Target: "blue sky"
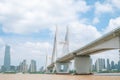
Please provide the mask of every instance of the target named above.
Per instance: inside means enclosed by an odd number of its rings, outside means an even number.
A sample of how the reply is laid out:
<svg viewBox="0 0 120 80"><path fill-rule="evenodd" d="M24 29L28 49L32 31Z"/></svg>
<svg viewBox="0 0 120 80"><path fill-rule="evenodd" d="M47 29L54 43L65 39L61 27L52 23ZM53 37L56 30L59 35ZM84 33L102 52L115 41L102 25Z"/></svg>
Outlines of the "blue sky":
<svg viewBox="0 0 120 80"><path fill-rule="evenodd" d="M76 50L77 49L98 38L104 34L120 26L120 1L118 0L22 0L18 1L12 0L1 0L0 3L0 56L1 54L0 61L0 65L3 65L4 49L5 45L8 44L11 46L11 55L12 59L11 60L13 65L17 65L20 63L17 63L23 60L23 59L27 59L28 63L29 63L31 59L33 59L37 60L37 64L40 66L44 65L45 59L44 55L48 54L50 59L50 57L52 52L53 45L53 41L55 30L56 24L58 28L58 55L60 56L62 52L62 44L59 44L62 40L63 42L66 29L66 26L69 25L70 33L69 32L70 46L70 51ZM110 58L114 55L109 55ZM101 54L101 56L106 56L103 54ZM110 53L115 53L114 51ZM115 57L118 56L117 54ZM48 64L50 61L49 59ZM80 45L77 44L79 43Z"/></svg>

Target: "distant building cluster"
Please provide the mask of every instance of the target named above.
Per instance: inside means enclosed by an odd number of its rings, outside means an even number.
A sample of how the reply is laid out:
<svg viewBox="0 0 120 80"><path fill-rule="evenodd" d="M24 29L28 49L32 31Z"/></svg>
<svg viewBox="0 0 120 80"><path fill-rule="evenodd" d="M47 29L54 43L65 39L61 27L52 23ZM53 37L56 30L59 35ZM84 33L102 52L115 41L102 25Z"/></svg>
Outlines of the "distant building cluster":
<svg viewBox="0 0 120 80"><path fill-rule="evenodd" d="M92 65L92 70L96 72L115 72L120 71L120 60L116 63L113 61L109 62L111 61L109 59L105 60L104 58L98 58L95 63L95 64Z"/></svg>
<svg viewBox="0 0 120 80"><path fill-rule="evenodd" d="M16 71L17 72L27 73L28 72L36 72L37 71L36 68L36 61L35 60L31 60L30 66L29 67L26 61L27 60L23 60L23 62L19 62L21 63L17 66Z"/></svg>
<svg viewBox="0 0 120 80"><path fill-rule="evenodd" d="M23 73L32 72L30 73L38 71L37 70L36 65L36 61L35 60L31 60L31 62L29 66L28 65L26 61L27 60L23 60L23 62L19 62L21 63L17 66L15 66L11 65L10 52L10 46L6 45L5 50L4 63L5 64L1 67L0 72L22 72Z"/></svg>
<svg viewBox="0 0 120 80"><path fill-rule="evenodd" d="M28 65L26 60L24 60L21 62L20 63L18 66L15 66L11 65L10 50L10 46L6 45L5 50L4 63L0 70L0 72L16 72L20 73L18 72L27 73L33 73L37 72L36 60L35 62L35 60L31 60L31 61L30 65ZM108 58L107 60L103 58L98 58L92 66L92 71L97 72L115 72L119 71L120 73L120 59L119 61L115 63L114 61L110 61ZM44 72L44 67L42 66L39 71L42 72Z"/></svg>

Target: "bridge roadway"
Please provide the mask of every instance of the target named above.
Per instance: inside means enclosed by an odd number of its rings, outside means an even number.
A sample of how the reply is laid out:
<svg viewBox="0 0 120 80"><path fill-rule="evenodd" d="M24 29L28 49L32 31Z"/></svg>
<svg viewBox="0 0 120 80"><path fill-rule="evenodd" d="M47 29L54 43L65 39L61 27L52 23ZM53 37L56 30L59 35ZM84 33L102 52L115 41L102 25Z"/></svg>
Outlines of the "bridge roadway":
<svg viewBox="0 0 120 80"><path fill-rule="evenodd" d="M59 62L67 62L73 59L74 59L75 56L82 56L89 55L101 52L109 50L118 49L120 46L120 44L118 44L118 41L120 41L120 38L116 36L120 36L120 28L118 28L114 30L109 33L94 41L83 47L68 54L56 60L57 61L53 63L48 66L48 68L51 67L55 66L54 65L54 63Z"/></svg>

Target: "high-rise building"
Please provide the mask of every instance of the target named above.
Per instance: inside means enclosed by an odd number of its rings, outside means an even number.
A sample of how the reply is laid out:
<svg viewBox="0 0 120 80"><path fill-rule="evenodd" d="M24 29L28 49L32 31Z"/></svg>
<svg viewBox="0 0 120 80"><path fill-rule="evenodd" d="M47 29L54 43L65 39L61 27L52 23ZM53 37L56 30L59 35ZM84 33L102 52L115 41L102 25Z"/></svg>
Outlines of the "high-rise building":
<svg viewBox="0 0 120 80"><path fill-rule="evenodd" d="M22 72L22 62L20 62L20 63L17 67L16 71L18 72Z"/></svg>
<svg viewBox="0 0 120 80"><path fill-rule="evenodd" d="M120 59L118 62L118 71L120 71Z"/></svg>
<svg viewBox="0 0 120 80"><path fill-rule="evenodd" d="M23 62L20 62L19 67L18 65L16 71L18 72L27 73L28 71L28 66L26 60L23 60Z"/></svg>
<svg viewBox="0 0 120 80"><path fill-rule="evenodd" d="M24 73L28 72L28 66L25 59L24 61L23 59L22 66L22 72Z"/></svg>
<svg viewBox="0 0 120 80"><path fill-rule="evenodd" d="M2 72L2 66L0 66L0 72Z"/></svg>
<svg viewBox="0 0 120 80"><path fill-rule="evenodd" d="M95 64L92 65L92 71L102 72L105 71L109 71L107 72L113 71L111 72L116 71L114 72L119 71L120 71L120 60L116 63L113 61L110 62L110 58L109 60L108 58L105 65L105 59L101 58L98 58L95 63ZM106 68L105 66L106 64Z"/></svg>
<svg viewBox="0 0 120 80"><path fill-rule="evenodd" d="M96 67L93 63L92 65L92 69L90 70L95 71L96 71Z"/></svg>
<svg viewBox="0 0 120 80"><path fill-rule="evenodd" d="M98 59L97 59L95 64L96 66L97 72L100 72L104 70L105 68L105 59L100 58Z"/></svg>
<svg viewBox="0 0 120 80"><path fill-rule="evenodd" d="M107 59L107 69L109 72L111 68L109 67L111 67L110 64L109 59Z"/></svg>
<svg viewBox="0 0 120 80"><path fill-rule="evenodd" d="M111 69L115 69L115 65L114 61L111 61Z"/></svg>
<svg viewBox="0 0 120 80"><path fill-rule="evenodd" d="M11 64L10 55L10 46L6 45L5 50L4 62L3 69L2 67L3 72L11 71L10 70L10 62Z"/></svg>
<svg viewBox="0 0 120 80"><path fill-rule="evenodd" d="M42 66L41 65L40 72L44 72L44 67Z"/></svg>
<svg viewBox="0 0 120 80"><path fill-rule="evenodd" d="M31 60L31 61L29 69L30 72L36 72L36 61L35 60Z"/></svg>

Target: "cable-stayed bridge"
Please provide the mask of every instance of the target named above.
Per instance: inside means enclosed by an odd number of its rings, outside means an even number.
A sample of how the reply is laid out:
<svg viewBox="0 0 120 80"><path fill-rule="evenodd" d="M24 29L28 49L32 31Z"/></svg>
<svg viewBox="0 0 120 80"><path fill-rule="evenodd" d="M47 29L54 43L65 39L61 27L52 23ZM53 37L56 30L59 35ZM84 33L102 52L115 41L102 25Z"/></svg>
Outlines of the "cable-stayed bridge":
<svg viewBox="0 0 120 80"><path fill-rule="evenodd" d="M104 35L100 38L94 41L79 49L69 53L60 58L53 62L49 65L47 66L48 72L51 72L53 69L53 67L56 71L56 73L69 73L70 63L71 60L74 60L74 66L77 74L90 74L91 72L91 61L90 56L91 54L95 54L109 50L120 49L120 28L118 28L112 31L107 34ZM62 71L61 69L62 67Z"/></svg>

